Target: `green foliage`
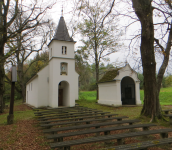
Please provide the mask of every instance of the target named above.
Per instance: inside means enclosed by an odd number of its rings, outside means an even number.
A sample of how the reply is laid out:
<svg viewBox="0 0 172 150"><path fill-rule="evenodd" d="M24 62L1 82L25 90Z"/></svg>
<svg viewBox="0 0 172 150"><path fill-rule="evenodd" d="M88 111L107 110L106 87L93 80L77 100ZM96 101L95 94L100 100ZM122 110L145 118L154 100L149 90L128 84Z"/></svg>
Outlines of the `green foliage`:
<svg viewBox="0 0 172 150"><path fill-rule="evenodd" d="M81 40L83 44L78 51L82 58L86 60L93 60L95 65L94 66L95 73L92 75L95 76L96 81L89 84L89 86L87 83L87 89L92 90L97 89L98 91L98 87L97 84L99 80L99 76L100 66L101 62L105 61L105 62L109 61L108 56L113 53L114 53L118 50L115 49L119 46L118 41L121 34L117 28L116 27L116 23L113 21L115 16L107 15L107 10L110 8L108 8L106 3L102 1L95 1L92 3L87 2L89 1L82 1L82 7L77 8L79 10L82 17L82 21L78 24L77 28L83 38ZM80 87L83 89L83 86Z"/></svg>
<svg viewBox="0 0 172 150"><path fill-rule="evenodd" d="M83 59L81 55L78 54L80 53L76 53L75 56L75 67L77 72L80 76L79 75L80 87L79 89L82 91L91 91L96 90L96 79L95 66L94 62L92 65L90 65L85 61ZM109 70L114 69L114 66L111 64L103 65L105 64L101 63L99 69L99 78L103 78L102 77L105 73L105 72Z"/></svg>
<svg viewBox="0 0 172 150"><path fill-rule="evenodd" d="M7 81L5 78L5 94L3 96L4 101L6 102L10 100L11 94L11 86Z"/></svg>
<svg viewBox="0 0 172 150"><path fill-rule="evenodd" d="M164 88L172 86L172 76L170 75L166 76L164 76L162 82L162 88ZM138 72L138 77L140 81L140 89L141 89L145 88L143 86L144 81L144 77L143 74L139 73Z"/></svg>
<svg viewBox="0 0 172 150"><path fill-rule="evenodd" d="M85 100L94 101L96 98L96 91L82 91L80 92L79 93L79 100Z"/></svg>
<svg viewBox="0 0 172 150"><path fill-rule="evenodd" d="M96 20L98 20L102 17L100 12L100 8L94 8L98 10L97 11L93 13L99 13L97 14L87 14L90 15L90 18L86 19L83 20L83 23L81 23L78 25L78 29L84 38L81 41L83 42L84 46L81 46L80 49L80 53L86 58L90 58L90 56L95 59L97 59L96 61L100 62L103 58L111 54L112 53L116 52L116 49L114 49L118 46L117 39L118 38L114 37L112 28L108 26L103 27L101 26L101 22L96 22ZM86 8L91 10L91 8ZM101 60L98 59L100 58Z"/></svg>
<svg viewBox="0 0 172 150"><path fill-rule="evenodd" d="M140 90L140 99L143 105L144 95L144 90Z"/></svg>
<svg viewBox="0 0 172 150"><path fill-rule="evenodd" d="M28 80L32 77L40 70L47 65L49 60L49 56L47 52L45 52L41 53L38 57L38 55L33 59L29 60L26 64L25 63L23 67L24 75L24 84L26 84ZM3 96L5 102L9 102L10 101L11 91L11 81L8 81L6 78L5 80L5 92ZM17 82L15 84L15 88L16 86L18 90L15 90L15 100L20 99L22 99L21 90L20 81L18 76ZM5 74L7 75L10 80L11 78L11 72L9 72Z"/></svg>
<svg viewBox="0 0 172 150"><path fill-rule="evenodd" d="M140 81L140 89L143 89L144 78L143 74L139 73L138 72L138 77Z"/></svg>
<svg viewBox="0 0 172 150"><path fill-rule="evenodd" d="M79 77L80 86L80 90L88 90L90 89L90 85L93 83L91 83L91 79L93 78L93 73L89 64L85 61L83 59L78 50L78 53L75 54L75 68L77 72L80 76Z"/></svg>
<svg viewBox="0 0 172 150"><path fill-rule="evenodd" d="M168 86L166 87L172 86L172 75L170 75L166 77L164 81L166 86Z"/></svg>
<svg viewBox="0 0 172 150"><path fill-rule="evenodd" d="M44 51L46 52L44 52L39 55L38 55L29 61L28 62L26 65L25 74L25 83L32 77L37 73L48 64L49 60L49 56L48 52Z"/></svg>

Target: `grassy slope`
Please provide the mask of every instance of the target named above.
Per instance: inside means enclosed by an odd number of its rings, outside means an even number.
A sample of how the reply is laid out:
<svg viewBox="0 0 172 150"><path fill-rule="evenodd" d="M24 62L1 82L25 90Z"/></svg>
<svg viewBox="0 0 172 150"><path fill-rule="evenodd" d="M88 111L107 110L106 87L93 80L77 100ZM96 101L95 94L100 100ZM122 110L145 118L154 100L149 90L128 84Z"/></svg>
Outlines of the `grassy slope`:
<svg viewBox="0 0 172 150"><path fill-rule="evenodd" d="M33 110L18 111L15 111L14 109L14 122L16 122L18 120L26 120L34 117ZM7 124L7 117L9 114L9 110L6 109L4 114L0 115L0 125L5 124ZM14 106L18 106L22 104L22 101L20 100L16 101L15 100ZM7 105L9 106L10 104L8 101Z"/></svg>
<svg viewBox="0 0 172 150"><path fill-rule="evenodd" d="M143 106L131 107L118 107L104 106L97 104L95 99L96 97L96 91L83 91L81 92L80 93L80 100L76 101L80 106L82 106L96 109L106 111L113 113L116 113L120 115L118 116L127 116L131 119L133 119L138 118L142 120L142 122L147 122L147 123L151 120L148 118L140 118L140 114L142 107ZM172 105L172 87L167 88L161 89L160 97L160 101L161 105ZM157 124L162 125L167 127L169 126L169 122L166 122L162 121ZM140 92L140 98L143 103L143 101L144 93L142 89ZM171 107L162 106L162 109L171 109ZM168 118L165 119L169 120Z"/></svg>

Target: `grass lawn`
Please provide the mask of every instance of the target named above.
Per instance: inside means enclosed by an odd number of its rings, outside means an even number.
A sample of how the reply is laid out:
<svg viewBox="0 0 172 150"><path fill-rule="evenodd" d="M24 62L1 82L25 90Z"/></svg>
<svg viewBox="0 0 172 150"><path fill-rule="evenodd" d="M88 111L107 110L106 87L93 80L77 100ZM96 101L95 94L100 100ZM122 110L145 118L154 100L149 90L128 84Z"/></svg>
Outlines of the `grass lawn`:
<svg viewBox="0 0 172 150"><path fill-rule="evenodd" d="M88 107L92 108L106 111L110 111L112 113L117 113L121 115L122 116L124 115L129 117L130 119L139 118L142 119L143 122L149 122L149 119L141 118L140 118L140 114L142 107L143 106L131 107L118 107L104 106L97 104L96 103L96 91L81 91L79 96L79 100L76 101L79 105ZM160 103L162 107L162 109L172 109L172 92L172 87L167 87L169 88L165 88L161 89L160 96L159 95L160 101ZM142 89L140 92L140 98L143 104L144 92ZM169 126L169 123L164 122L160 122L159 125ZM164 106L166 105L171 105L171 106Z"/></svg>

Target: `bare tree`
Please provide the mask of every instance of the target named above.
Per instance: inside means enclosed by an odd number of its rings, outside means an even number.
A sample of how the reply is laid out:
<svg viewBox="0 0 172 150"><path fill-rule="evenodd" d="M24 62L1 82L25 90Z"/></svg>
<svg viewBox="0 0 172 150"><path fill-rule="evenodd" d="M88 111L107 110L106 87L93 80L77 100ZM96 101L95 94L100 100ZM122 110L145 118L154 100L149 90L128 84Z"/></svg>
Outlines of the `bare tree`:
<svg viewBox="0 0 172 150"><path fill-rule="evenodd" d="M14 57L14 61L16 61L18 68L18 82L20 86L20 92L22 96L23 100L23 102L25 102L26 96L26 84L25 75L27 72L27 71L29 68L25 71L24 70L24 64L26 60L27 60L32 53L37 53L38 59L34 59L36 60L33 62L40 61L47 61L45 60L41 60L44 58L40 57L39 56L39 51L45 50L47 49L47 45L49 40L49 35L51 39L52 29L54 26L53 22L48 19L47 21L44 16L44 19L41 19L36 27L29 29L28 28L26 33L26 31L18 33L18 34L8 45L10 49L16 48L15 54L17 55L15 56ZM22 10L22 4L20 7L20 10L13 24L13 26L11 30L15 29L16 30L20 28L21 28L23 20L24 21L30 14L26 13L28 12L23 13ZM31 24L29 23L25 25L29 26ZM29 67L31 66L30 64Z"/></svg>
<svg viewBox="0 0 172 150"><path fill-rule="evenodd" d="M30 6L25 5L21 5L25 7L22 11L23 12L27 12L28 14L26 18L20 22L20 26L18 28L11 30L10 27L12 27L15 19L17 18L19 11L19 1L17 0L10 2L12 1L8 0L4 1L0 0L0 46L0 113L4 112L3 111L3 104L4 84L4 79L5 75L4 70L4 65L6 61L6 59L13 55L15 55L17 48L15 47L12 48L6 52L4 50L5 46L9 44L9 42L15 38L20 38L19 34L20 35L23 31L24 34L28 34L31 30L35 29L40 23L40 20L43 18L46 11L52 7L52 4L48 5L45 6L47 7L42 7L42 5L38 4L37 1L33 2ZM15 9L11 9L14 8L9 6L13 3L15 7ZM22 43L17 43L20 44Z"/></svg>
<svg viewBox="0 0 172 150"><path fill-rule="evenodd" d="M143 70L144 80L144 105L140 115L142 115L151 117L151 121L154 121L156 117L159 118L163 118L161 113L161 109L159 101L159 94L164 74L169 62L171 47L171 16L171 3L167 0L168 1L154 0L147 0L143 1L139 0L133 0L131 1L127 0L128 4L132 4L134 11L137 17L130 15L130 13L126 14L122 14L120 15L129 17L134 20L127 27L132 24L136 22L140 22L141 26L141 34L136 35L130 40L134 43L138 43L141 41L140 51L141 55L141 60L137 56L137 61L141 62ZM156 69L158 58L162 58L162 62L158 71L158 74L156 78ZM134 54L134 51L131 53Z"/></svg>
<svg viewBox="0 0 172 150"><path fill-rule="evenodd" d="M81 4L78 8L80 16L84 17L80 17L81 21L78 26L79 31L83 37L81 41L85 45L81 47L81 49L82 55L94 60L95 65L96 77L96 84L98 84L99 78L99 68L100 62L104 60L104 61L108 60L108 56L113 53L117 52L116 48L120 45L118 40L121 34L121 32L117 29L117 25L114 22L115 15L111 14L110 13L114 3L114 1L111 1L111 6L110 4L108 8L106 4L106 1L100 0L102 1L89 1L83 0ZM96 85L97 87L97 101L98 99L98 94L99 96L98 89L98 85ZM116 33L116 36L113 35Z"/></svg>
<svg viewBox="0 0 172 150"><path fill-rule="evenodd" d="M134 21L129 24L132 24L137 21L139 21L141 25L141 34L133 38L141 37L141 44L140 48L141 58L141 63L143 68L144 82L144 105L140 115L142 115L151 117L151 121L155 121L156 117L158 118L162 118L161 109L159 101L159 94L163 76L168 65L171 48L172 35L171 28L172 24L171 19L172 15L171 13L172 5L171 0L164 0L166 1L158 0L134 0L130 1L128 0L128 5L131 2L135 13L137 17L135 21ZM158 54L161 54L162 58L163 58L161 66L158 72L158 75L156 79L156 54L158 50ZM157 15L157 16L162 18L163 15L164 20L161 22L155 22L153 15ZM155 31L163 31L164 29L165 28L166 28L165 33L155 34ZM131 17L129 13L127 14L122 14L133 19L135 19L136 18L132 16ZM109 12L111 13L112 7L116 5L112 4Z"/></svg>
<svg viewBox="0 0 172 150"><path fill-rule="evenodd" d="M167 11L165 11L160 8L163 6L157 5L161 7L154 7L152 5L152 0L143 0L145 1L137 0L132 0L134 10L141 24L141 49L140 47L142 63L144 79L144 105L141 114L147 116L151 117L151 121L155 121L156 117L158 118L162 118L161 111L161 109L159 101L159 94L163 77L164 74L167 66L168 66L169 58L171 47L171 40L172 36L171 27L171 20L170 23L168 17L171 17L169 12L168 11L169 9L166 9ZM167 24L167 27L166 34L168 34L168 39L166 43L165 48L160 44L159 39L155 38L154 31L155 33L154 27L155 25L153 19L153 10L157 10L162 12L164 16L165 20L162 24ZM157 78L156 77L156 66L155 51L154 42L157 45L163 55L163 61L161 66L159 70ZM163 4L166 6L167 8L167 4Z"/></svg>

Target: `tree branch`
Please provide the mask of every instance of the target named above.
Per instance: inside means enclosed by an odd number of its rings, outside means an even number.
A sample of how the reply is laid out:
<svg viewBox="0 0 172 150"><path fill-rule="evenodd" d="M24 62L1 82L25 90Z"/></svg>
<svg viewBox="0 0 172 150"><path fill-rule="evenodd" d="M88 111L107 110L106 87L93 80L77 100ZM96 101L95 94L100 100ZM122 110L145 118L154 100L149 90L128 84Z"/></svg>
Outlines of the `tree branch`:
<svg viewBox="0 0 172 150"><path fill-rule="evenodd" d="M111 7L109 11L104 17L102 21L101 26L103 28L104 21L106 18L111 12L114 5L115 0L113 0L112 5L111 3Z"/></svg>

